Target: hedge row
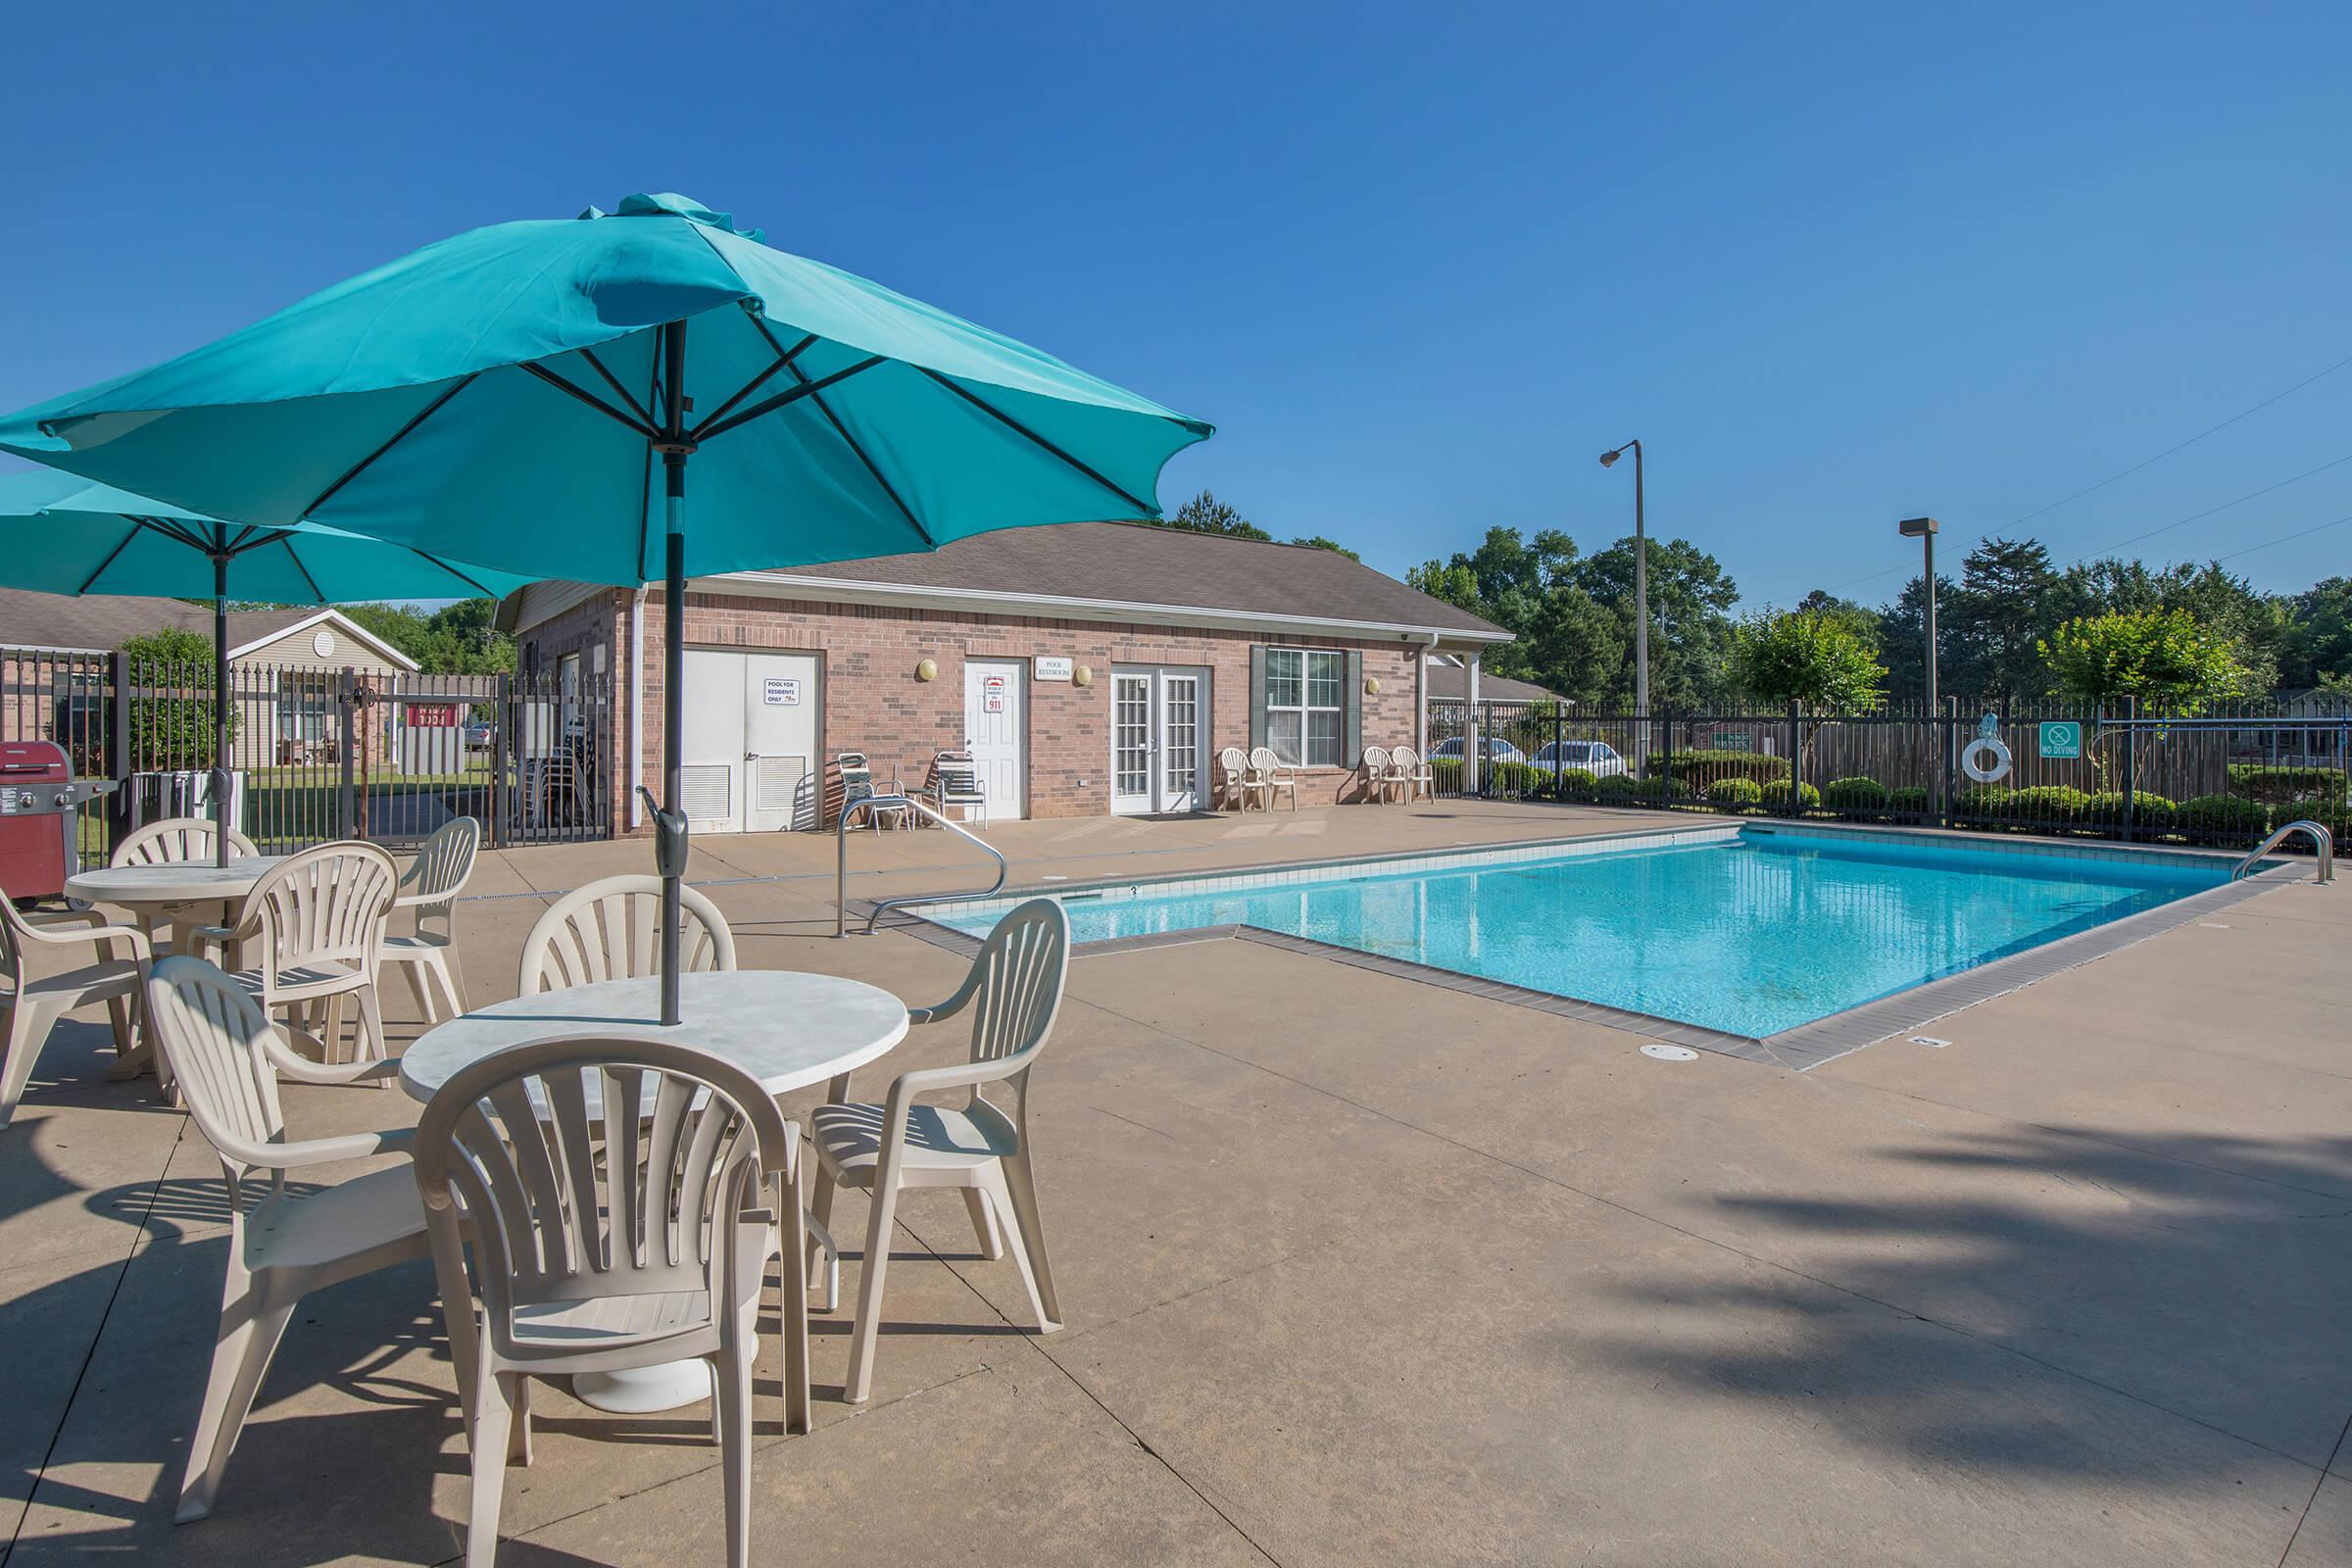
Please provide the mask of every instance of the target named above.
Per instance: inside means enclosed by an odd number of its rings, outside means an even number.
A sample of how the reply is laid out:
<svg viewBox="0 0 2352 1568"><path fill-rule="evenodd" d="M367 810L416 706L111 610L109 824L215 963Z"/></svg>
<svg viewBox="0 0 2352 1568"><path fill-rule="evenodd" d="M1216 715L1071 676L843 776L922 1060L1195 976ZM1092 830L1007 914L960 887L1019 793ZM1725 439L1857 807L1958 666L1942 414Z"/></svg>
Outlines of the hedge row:
<svg viewBox="0 0 2352 1568"><path fill-rule="evenodd" d="M1652 754L1648 764L1652 773L1672 776L1683 785L1685 793L1695 795L1706 793L1715 782L1731 778L1749 779L1761 784L1788 778L1788 768L1786 759L1755 752L1712 749Z"/></svg>
<svg viewBox="0 0 2352 1568"><path fill-rule="evenodd" d="M2344 803L2352 786L2352 776L2338 768L2292 764L2233 763L2227 767L2230 794L2269 805L2302 802L2321 803Z"/></svg>

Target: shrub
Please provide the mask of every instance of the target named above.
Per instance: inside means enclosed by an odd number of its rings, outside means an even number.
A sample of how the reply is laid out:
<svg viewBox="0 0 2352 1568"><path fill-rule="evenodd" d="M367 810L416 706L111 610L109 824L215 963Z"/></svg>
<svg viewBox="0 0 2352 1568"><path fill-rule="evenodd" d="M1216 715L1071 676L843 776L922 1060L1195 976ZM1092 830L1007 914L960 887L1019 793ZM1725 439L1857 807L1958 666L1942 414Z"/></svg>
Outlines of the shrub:
<svg viewBox="0 0 2352 1568"><path fill-rule="evenodd" d="M1735 777L1718 779L1706 789L1706 798L1711 805L1726 811L1752 811L1761 808L1764 787L1753 779Z"/></svg>
<svg viewBox="0 0 2352 1568"><path fill-rule="evenodd" d="M2325 804L2304 801L2283 803L2274 808L2272 826L2277 827L2297 820L2315 821L2328 828L2338 851L2352 850L2352 808L2340 803ZM2282 853L2314 854L2308 837L2299 835L2279 846Z"/></svg>
<svg viewBox="0 0 2352 1568"><path fill-rule="evenodd" d="M131 756L141 769L178 770L213 766L219 747L215 732L214 647L210 638L182 628L166 627L127 639L122 645L131 686L143 694L131 699L129 717ZM240 715L232 701L225 717L232 756Z"/></svg>
<svg viewBox="0 0 2352 1568"><path fill-rule="evenodd" d="M1680 780L1692 795L1704 794L1714 782L1726 778L1747 778L1762 783L1787 777L1788 770L1786 760L1757 752L1699 749L1651 755L1648 765L1652 774L1668 774Z"/></svg>
<svg viewBox="0 0 2352 1568"><path fill-rule="evenodd" d="M1887 802L1887 811L1897 814L1926 815L1932 808L1931 791L1925 786L1901 786L1890 791Z"/></svg>
<svg viewBox="0 0 2352 1568"><path fill-rule="evenodd" d="M1784 778L1761 786L1760 802L1767 810L1781 812L1788 810L1789 796L1789 783ZM1821 791L1812 785L1806 784L1801 787L1798 797L1800 811L1819 809L1822 804Z"/></svg>
<svg viewBox="0 0 2352 1568"><path fill-rule="evenodd" d="M2179 804L2175 815L2176 830L2189 835L2217 838L2226 842L2252 841L2269 829L2271 813L2261 803L2232 795L2205 795Z"/></svg>
<svg viewBox="0 0 2352 1568"><path fill-rule="evenodd" d="M2176 810L2174 803L2162 796L2140 791L2131 798L2129 817L2126 795L2120 791L2103 791L2084 795L2078 818L2084 825L2110 830L2122 830L2128 823L2145 831L2162 833L2172 830Z"/></svg>
<svg viewBox="0 0 2352 1568"><path fill-rule="evenodd" d="M2228 765L2229 793L2269 805L2297 802L2345 802L2352 787L2352 776L2336 767L2279 764L2243 763Z"/></svg>
<svg viewBox="0 0 2352 1568"><path fill-rule="evenodd" d="M1992 784L1971 784L1960 787L1954 797L1954 811L1957 819L1974 821L1995 821L2007 819L2012 813L2009 801L2014 791L2005 786Z"/></svg>
<svg viewBox="0 0 2352 1568"><path fill-rule="evenodd" d="M1890 791L1875 779L1862 776L1850 776L1830 781L1821 791L1822 802L1828 808L1849 815L1874 815L1886 809L1890 800Z"/></svg>
<svg viewBox="0 0 2352 1568"><path fill-rule="evenodd" d="M1595 779L1594 793L1602 799L1619 799L1633 797L1640 782L1628 774L1615 774Z"/></svg>
<svg viewBox="0 0 2352 1568"><path fill-rule="evenodd" d="M1955 797L1955 816L1963 821L2009 823L2031 828L2070 825L2082 818L2086 798L2082 792L2070 786L2037 786L2022 789L2010 789L1994 785L1972 785L1963 787Z"/></svg>
<svg viewBox="0 0 2352 1568"><path fill-rule="evenodd" d="M1589 770L1580 768L1568 768L1559 775L1559 790L1562 795L1574 798L1589 797L1594 793L1597 782L1596 776Z"/></svg>

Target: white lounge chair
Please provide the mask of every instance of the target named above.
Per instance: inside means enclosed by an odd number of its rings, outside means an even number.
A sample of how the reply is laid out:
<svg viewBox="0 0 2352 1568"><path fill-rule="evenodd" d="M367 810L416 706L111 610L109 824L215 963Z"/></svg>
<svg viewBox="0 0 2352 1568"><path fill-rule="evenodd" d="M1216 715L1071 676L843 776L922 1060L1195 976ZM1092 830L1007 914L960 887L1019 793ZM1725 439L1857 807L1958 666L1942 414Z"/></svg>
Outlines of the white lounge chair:
<svg viewBox="0 0 2352 1568"><path fill-rule="evenodd" d="M810 1122L818 1161L813 1205L815 1223L826 1226L837 1187L863 1187L872 1198L845 1396L852 1403L868 1398L898 1194L908 1187L961 1188L982 1250L991 1260L1004 1255L1002 1230L1010 1234L1015 1259L1043 1333L1057 1330L1060 1320L1030 1163L1031 1145L1026 1115L1028 1076L1051 1033L1064 990L1069 947L1067 916L1056 902L1040 898L1019 906L994 928L957 991L944 1003L908 1012L915 1024L945 1020L971 1006L973 1018L969 1064L908 1071L894 1080L883 1103L845 1103L850 1075L836 1077ZM971 1091L960 1109L919 1104L918 1096L959 1089ZM1013 1088L1009 1111L984 1098L980 1087L1001 1081Z"/></svg>
<svg viewBox="0 0 2352 1568"><path fill-rule="evenodd" d="M970 751L942 751L935 756L928 791L933 797L938 810L944 818L950 808L961 807L966 824L976 819L983 828L988 825L988 797L980 779L976 762Z"/></svg>
<svg viewBox="0 0 2352 1568"><path fill-rule="evenodd" d="M455 934L456 902L475 867L481 825L469 815L447 822L427 840L399 883L393 908L415 910L416 929L413 935L386 938L380 961L400 968L417 1002L422 1019L429 1023L437 1020L439 1000L445 999L452 1017L466 1012L462 960Z"/></svg>
<svg viewBox="0 0 2352 1568"><path fill-rule="evenodd" d="M1274 794L1288 794L1294 813L1298 808L1297 783L1288 766L1280 760L1271 747L1259 746L1250 751L1250 761L1255 787L1266 793L1267 809L1271 810Z"/></svg>
<svg viewBox="0 0 2352 1568"><path fill-rule="evenodd" d="M753 1371L766 1260L783 1261L783 1387L787 1431L807 1432L809 1417L803 1218L806 1189L797 1128L744 1069L688 1044L583 1038L543 1041L493 1054L459 1071L428 1102L416 1132L415 1166L461 1387L466 1391L472 1488L466 1551L468 1568L492 1568L508 1459L530 1458L529 1380L643 1368L698 1357L711 1364L715 1437L721 1451L728 1563L748 1566ZM600 1093L593 1112L585 1089L593 1077Z"/></svg>
<svg viewBox="0 0 2352 1568"><path fill-rule="evenodd" d="M0 1129L9 1125L28 1083L35 1061L59 1018L91 1004L104 1002L108 1007L119 1058L128 1058L134 1050L132 1009L153 951L146 934L135 927L109 924L96 910L28 915L0 891L0 1026L4 1026L4 1045L0 1045ZM32 954L86 947L92 949L92 962L38 979L27 972Z"/></svg>
<svg viewBox="0 0 2352 1568"><path fill-rule="evenodd" d="M424 1216L412 1174L405 1166L372 1171L325 1190L294 1193L285 1185L288 1171L407 1150L410 1129L287 1141L276 1086L281 1076L318 1084L387 1080L396 1064L382 1059L330 1067L307 1061L288 1050L250 990L206 960L177 955L156 961L145 990L149 1024L181 1088L192 1120L219 1154L228 1193L230 1235L216 1347L196 1431L190 1444L175 1516L181 1524L208 1516L250 1407L292 1314L308 1293L427 1252ZM247 1180L266 1174L268 1188L255 1200Z"/></svg>

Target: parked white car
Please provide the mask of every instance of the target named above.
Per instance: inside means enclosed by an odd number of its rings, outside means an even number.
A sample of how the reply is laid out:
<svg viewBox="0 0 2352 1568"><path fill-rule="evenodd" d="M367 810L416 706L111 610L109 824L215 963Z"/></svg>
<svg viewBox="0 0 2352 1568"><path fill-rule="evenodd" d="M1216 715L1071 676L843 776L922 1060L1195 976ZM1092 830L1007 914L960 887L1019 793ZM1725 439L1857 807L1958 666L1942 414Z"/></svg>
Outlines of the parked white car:
<svg viewBox="0 0 2352 1568"><path fill-rule="evenodd" d="M1536 756L1533 765L1544 771L1583 770L1596 778L1628 774L1629 766L1624 757L1603 741L1563 741L1545 744Z"/></svg>
<svg viewBox="0 0 2352 1568"><path fill-rule="evenodd" d="M1525 755L1519 748L1500 737L1491 735L1482 738L1481 749L1490 762L1524 762ZM1455 736L1439 743L1429 754L1432 760L1460 759L1466 754L1463 737Z"/></svg>

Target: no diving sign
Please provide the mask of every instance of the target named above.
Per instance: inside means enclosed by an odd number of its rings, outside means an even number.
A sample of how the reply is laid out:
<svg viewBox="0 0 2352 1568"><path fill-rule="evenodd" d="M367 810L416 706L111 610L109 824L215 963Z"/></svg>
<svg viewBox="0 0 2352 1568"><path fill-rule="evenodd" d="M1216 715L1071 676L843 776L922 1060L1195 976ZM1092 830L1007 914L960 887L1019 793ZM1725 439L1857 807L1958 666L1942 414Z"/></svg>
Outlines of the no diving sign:
<svg viewBox="0 0 2352 1568"><path fill-rule="evenodd" d="M2080 723L2071 721L2044 721L2039 724L2038 743L2038 755L2045 760L2080 760L2082 753L2082 733Z"/></svg>

